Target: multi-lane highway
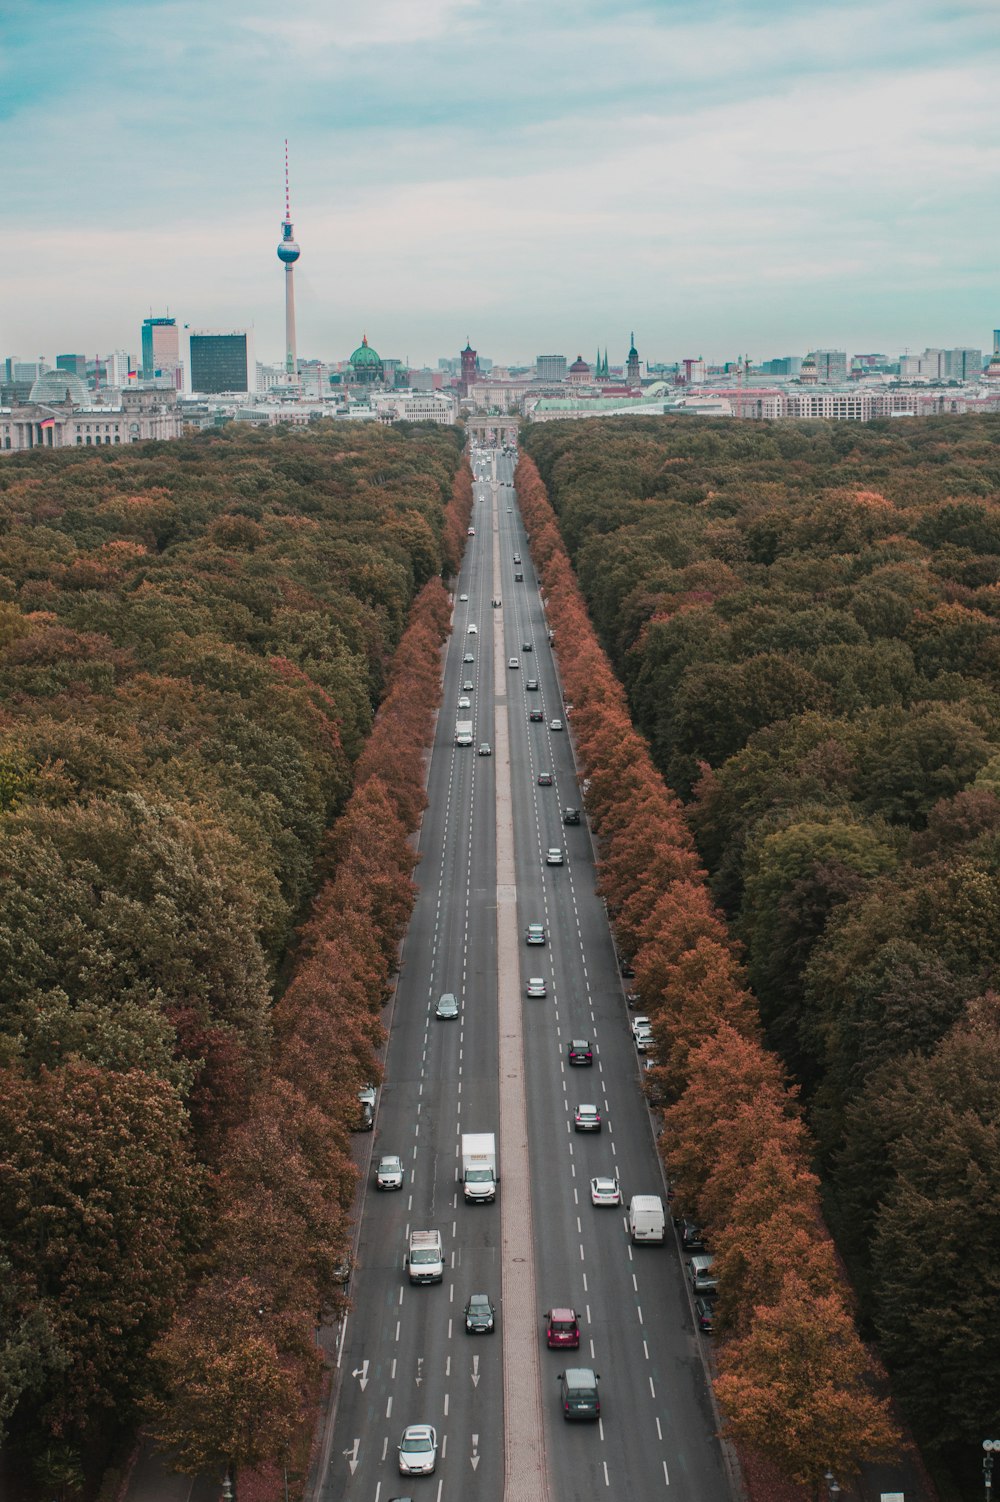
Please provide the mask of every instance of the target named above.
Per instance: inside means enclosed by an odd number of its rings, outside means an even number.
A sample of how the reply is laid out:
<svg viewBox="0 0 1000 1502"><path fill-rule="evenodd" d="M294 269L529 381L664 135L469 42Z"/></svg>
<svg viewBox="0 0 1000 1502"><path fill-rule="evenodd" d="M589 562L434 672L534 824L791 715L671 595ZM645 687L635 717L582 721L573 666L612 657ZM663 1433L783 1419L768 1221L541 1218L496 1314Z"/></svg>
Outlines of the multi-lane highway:
<svg viewBox="0 0 1000 1502"><path fill-rule="evenodd" d="M616 1174L625 1196L663 1191L611 940L594 877L589 830L562 825L562 808L582 802L544 614L513 489L513 456L482 450L474 455L474 525L458 587L442 704L420 840L419 895L405 943L372 1154L399 1152L407 1172L402 1193L366 1192L349 1316L341 1333L335 1420L324 1447L319 1497L384 1502L404 1494L437 1502L498 1502L506 1494L563 1502L612 1495L683 1502L725 1502L731 1495L676 1246L632 1248L623 1209L593 1208L588 1183L594 1174ZM494 1206L465 1205L458 1182L460 1133L501 1130L500 1194ZM562 1420L556 1375L568 1365L591 1365L601 1374L600 1424L568 1424ZM447 1253L444 1282L430 1287L409 1285L403 1262L409 1229L440 1229ZM396 1448L405 1425L433 1423L440 1443L437 1471L430 1479L399 1476ZM584 1333L579 1354L546 1350L542 1315L552 1305L573 1306ZM472 1292L489 1292L498 1310L496 1335L469 1337L464 1329L464 1304ZM595 1102L604 1117L600 1134L573 1132L576 1103ZM572 1037L591 1041L593 1067L570 1067L565 1056ZM437 998L449 990L462 1002L458 1020L435 1020ZM454 746L454 721L472 715L474 746ZM532 922L545 924L547 945L526 947L523 931ZM525 998L527 977L545 977L546 999ZM464 681L472 680L471 711L457 709ZM564 865L545 864L549 846L563 847Z"/></svg>

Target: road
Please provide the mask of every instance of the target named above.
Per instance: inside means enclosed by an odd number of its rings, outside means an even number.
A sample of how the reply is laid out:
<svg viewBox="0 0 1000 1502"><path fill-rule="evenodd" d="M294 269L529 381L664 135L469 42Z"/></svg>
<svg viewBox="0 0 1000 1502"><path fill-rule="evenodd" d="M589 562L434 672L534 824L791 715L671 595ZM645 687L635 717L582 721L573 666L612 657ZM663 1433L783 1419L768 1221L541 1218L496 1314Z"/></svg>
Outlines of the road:
<svg viewBox="0 0 1000 1502"><path fill-rule="evenodd" d="M562 826L562 807L580 804L569 733L551 729L551 719L567 721L514 489L512 456L482 450L474 456L474 521L456 602L416 876L420 892L405 942L372 1153L400 1152L408 1172L402 1193L365 1193L351 1311L341 1333L339 1398L317 1497L382 1502L406 1494L436 1502L518 1502L521 1496L561 1502L615 1495L638 1501L724 1502L731 1494L676 1246L631 1248L623 1210L593 1208L588 1181L597 1172L618 1175L624 1194L663 1191L606 916L596 894L589 830ZM500 1196L495 1206L466 1206L458 1185L460 1132L501 1130L500 1067L506 1072ZM601 1375L601 1423L573 1426L561 1420L556 1375L568 1364L592 1365ZM412 1287L402 1266L409 1229L438 1228L445 1240L447 1271L442 1285ZM400 1478L395 1450L405 1424L434 1423L441 1447L434 1478ZM579 1356L545 1349L542 1312L562 1303L578 1310L584 1335ZM462 1308L473 1291L488 1291L499 1309L497 1335L468 1337ZM457 701L468 678L476 744L490 742L490 758L452 744ZM600 1134L575 1134L571 1114L578 1101L597 1102L605 1121ZM590 1070L566 1065L567 1044L588 1037L595 1053ZM436 1021L433 1008L443 991L454 991L463 1005L459 1021ZM549 943L528 948L522 934L530 922L544 923ZM546 999L524 998L526 977L545 977ZM545 850L557 844L567 853L563 866L546 866ZM533 1488L523 1479L540 1455L546 1471ZM514 583L514 553L522 556L523 583ZM527 720L536 705L545 711L543 724ZM538 785L538 772L551 772L554 785ZM527 1141L515 1130L526 1111Z"/></svg>

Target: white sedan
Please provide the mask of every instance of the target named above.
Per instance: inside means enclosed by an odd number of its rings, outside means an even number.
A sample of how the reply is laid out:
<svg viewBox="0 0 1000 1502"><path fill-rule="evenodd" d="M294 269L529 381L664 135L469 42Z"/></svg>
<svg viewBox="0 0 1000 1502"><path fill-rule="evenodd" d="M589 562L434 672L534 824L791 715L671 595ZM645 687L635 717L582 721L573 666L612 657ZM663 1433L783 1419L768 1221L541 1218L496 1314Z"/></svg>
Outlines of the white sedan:
<svg viewBox="0 0 1000 1502"><path fill-rule="evenodd" d="M544 998L547 994L546 981L541 977L532 977L528 979L526 990L528 998Z"/></svg>
<svg viewBox="0 0 1000 1502"><path fill-rule="evenodd" d="M437 1453L437 1440L436 1431L433 1426L425 1424L408 1425L404 1431L398 1448L400 1473L406 1475L432 1474L435 1469Z"/></svg>
<svg viewBox="0 0 1000 1502"><path fill-rule="evenodd" d="M478 634L478 626L474 623L468 626L467 630L467 634Z"/></svg>
<svg viewBox="0 0 1000 1502"><path fill-rule="evenodd" d="M468 602L469 597L467 593L461 593L459 596L459 602Z"/></svg>
<svg viewBox="0 0 1000 1502"><path fill-rule="evenodd" d="M592 1178L590 1182L592 1205L597 1206L620 1206L622 1202L621 1193L618 1179L610 1176L598 1176Z"/></svg>
<svg viewBox="0 0 1000 1502"><path fill-rule="evenodd" d="M555 732L563 731L563 722L559 719L552 719L549 723L549 730Z"/></svg>

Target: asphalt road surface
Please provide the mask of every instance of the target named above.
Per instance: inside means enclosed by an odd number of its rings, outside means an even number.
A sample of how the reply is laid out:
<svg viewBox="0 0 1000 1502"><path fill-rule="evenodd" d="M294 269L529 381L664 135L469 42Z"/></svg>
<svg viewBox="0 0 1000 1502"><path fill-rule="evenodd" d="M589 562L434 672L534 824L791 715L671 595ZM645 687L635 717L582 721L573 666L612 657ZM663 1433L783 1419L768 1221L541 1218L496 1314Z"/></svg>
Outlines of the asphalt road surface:
<svg viewBox="0 0 1000 1502"><path fill-rule="evenodd" d="M474 456L474 537L470 537L457 595L416 876L420 892L405 943L372 1154L399 1152L407 1169L403 1192L366 1191L349 1315L339 1341L339 1394L318 1497L383 1502L399 1497L460 1502L574 1502L608 1496L636 1502L724 1502L732 1496L676 1243L632 1248L623 1209L592 1207L588 1182L594 1174L616 1174L624 1195L664 1192L609 929L596 894L589 829L562 825L562 808L582 804L544 613L513 488L513 456L480 450ZM506 1070L499 1198L495 1205L465 1205L458 1182L460 1133L500 1130L500 1067ZM563 1422L556 1378L566 1365L592 1365L600 1375L602 1415L597 1425ZM403 1262L409 1229L441 1230L447 1269L441 1285L410 1286ZM440 1453L433 1477L400 1477L396 1449L404 1426L421 1421L436 1426ZM583 1333L579 1354L546 1350L542 1314L553 1304L577 1309ZM464 1304L472 1292L489 1292L497 1308L497 1334L471 1337L464 1330ZM473 748L453 746L457 701L466 678L472 682ZM604 1119L600 1134L574 1133L572 1119L577 1102L596 1102ZM595 1055L591 1069L567 1065L567 1044L576 1037L589 1039ZM461 999L459 1020L435 1020L436 999L447 990ZM502 869L512 868L517 921L510 922L509 882L497 887L498 830ZM532 921L546 925L546 947L525 946L524 931ZM547 997L526 999L527 977L545 977ZM566 864L546 866L547 847L562 846ZM514 583L514 553L522 556L523 583ZM491 743L493 756L477 756L479 742ZM545 1473L526 1481L539 1456ZM552 786L538 785L538 772L551 772ZM526 1112L527 1136L513 1130ZM536 705L546 720L528 722Z"/></svg>

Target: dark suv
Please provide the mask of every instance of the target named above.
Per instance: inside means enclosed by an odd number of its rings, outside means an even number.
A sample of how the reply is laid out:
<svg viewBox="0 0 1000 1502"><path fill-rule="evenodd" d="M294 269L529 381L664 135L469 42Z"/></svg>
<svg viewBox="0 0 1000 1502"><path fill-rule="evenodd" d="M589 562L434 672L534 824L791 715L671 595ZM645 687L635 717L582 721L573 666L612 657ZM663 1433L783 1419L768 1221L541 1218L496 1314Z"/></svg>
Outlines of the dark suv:
<svg viewBox="0 0 1000 1502"><path fill-rule="evenodd" d="M576 808L566 807L563 813L563 821L564 825L580 825L580 810Z"/></svg>
<svg viewBox="0 0 1000 1502"><path fill-rule="evenodd" d="M569 1421L578 1420L596 1421L600 1416L601 1408L598 1388L599 1374L588 1368L567 1368L558 1378L564 1419Z"/></svg>

